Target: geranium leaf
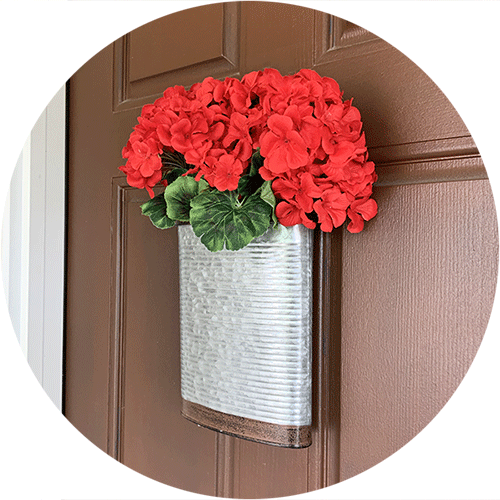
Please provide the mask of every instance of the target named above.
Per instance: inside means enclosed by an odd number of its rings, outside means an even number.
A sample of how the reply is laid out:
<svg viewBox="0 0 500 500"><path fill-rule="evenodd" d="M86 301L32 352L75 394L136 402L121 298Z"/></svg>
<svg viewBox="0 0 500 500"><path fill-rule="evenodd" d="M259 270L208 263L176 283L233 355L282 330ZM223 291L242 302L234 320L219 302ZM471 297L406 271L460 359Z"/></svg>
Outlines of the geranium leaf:
<svg viewBox="0 0 500 500"><path fill-rule="evenodd" d="M143 215L149 216L150 220L155 226L161 229L165 229L174 226L175 221L170 219L167 215L166 210L166 204L163 192L152 199L145 203L141 205L141 210Z"/></svg>
<svg viewBox="0 0 500 500"><path fill-rule="evenodd" d="M185 176L180 176L173 183L168 185L164 193L167 209L167 215L171 220L188 222L190 218L190 205L191 199L198 195L199 191L199 184L193 177Z"/></svg>
<svg viewBox="0 0 500 500"><path fill-rule="evenodd" d="M260 148L259 148L252 154L251 161L251 166L249 174L251 176L258 175L259 169L263 166L264 162L264 158L260 155Z"/></svg>
<svg viewBox="0 0 500 500"><path fill-rule="evenodd" d="M172 184L176 179L184 174L187 170L183 168L174 168L164 173L164 178L167 180L168 184Z"/></svg>
<svg viewBox="0 0 500 500"><path fill-rule="evenodd" d="M239 250L266 231L270 225L271 206L260 197L257 193L240 201L234 192L205 191L191 200L191 215L190 220L195 234L201 238L201 242L211 251L218 251L224 248L231 250Z"/></svg>
<svg viewBox="0 0 500 500"><path fill-rule="evenodd" d="M268 203L272 208L271 216L273 221L273 227L277 227L278 221L275 211L276 203L276 199L271 187L271 181L267 181L262 184L262 186L259 191L261 199Z"/></svg>
<svg viewBox="0 0 500 500"><path fill-rule="evenodd" d="M208 183L205 179L201 178L199 182L198 180L198 193L200 193L203 191L204 191L210 187Z"/></svg>
<svg viewBox="0 0 500 500"><path fill-rule="evenodd" d="M248 175L245 175L240 178L238 185L238 193L242 195L243 197L247 197L255 193L262 185L264 181L260 175L256 175L252 176Z"/></svg>
<svg viewBox="0 0 500 500"><path fill-rule="evenodd" d="M258 190L262 185L264 181L260 175L259 172L260 167L263 165L264 160L260 153L258 149L257 151L253 153L251 160L251 164L250 168L249 173L241 177L238 184L238 192L244 197L250 196Z"/></svg>

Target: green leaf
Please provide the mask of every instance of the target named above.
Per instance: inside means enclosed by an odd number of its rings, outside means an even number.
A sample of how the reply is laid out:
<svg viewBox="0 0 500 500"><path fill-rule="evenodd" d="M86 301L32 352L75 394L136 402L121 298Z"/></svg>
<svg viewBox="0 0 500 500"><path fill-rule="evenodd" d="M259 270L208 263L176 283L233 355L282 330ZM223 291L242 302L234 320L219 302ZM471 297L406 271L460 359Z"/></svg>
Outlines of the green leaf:
<svg viewBox="0 0 500 500"><path fill-rule="evenodd" d="M259 172L260 167L263 166L264 158L260 154L260 149L253 153L251 160L251 164L250 168L249 173L241 177L238 184L238 191L242 196L246 197L251 195L257 191L262 185L264 181L260 175Z"/></svg>
<svg viewBox="0 0 500 500"><path fill-rule="evenodd" d="M167 215L166 210L166 204L163 192L142 205L141 206L142 214L148 216L153 224L160 229L164 229L172 227L175 223L175 221L170 219Z"/></svg>
<svg viewBox="0 0 500 500"><path fill-rule="evenodd" d="M273 226L275 229L278 225L278 220L275 211L276 203L276 199L271 187L272 181L265 181L262 186L260 190L260 196L262 200L269 204L272 208L271 217L273 221Z"/></svg>
<svg viewBox="0 0 500 500"><path fill-rule="evenodd" d="M164 176L168 183L168 184L172 184L177 178L181 176L186 172L187 172L187 169L183 168L174 168L166 172L165 176Z"/></svg>
<svg viewBox="0 0 500 500"><path fill-rule="evenodd" d="M271 181L265 181L262 186L259 192L260 193L260 197L274 209L276 205L276 199L271 187Z"/></svg>
<svg viewBox="0 0 500 500"><path fill-rule="evenodd" d="M270 225L271 208L269 204L260 197L257 193L243 200L238 200L238 195L234 192L205 191L192 199L190 220L195 234L201 238L201 242L211 251L218 251L224 248L231 250L240 250L255 238L265 233Z"/></svg>
<svg viewBox="0 0 500 500"><path fill-rule="evenodd" d="M251 176L258 175L260 167L262 167L264 163L264 159L260 154L260 148L259 147L253 154L251 158L251 166L249 174Z"/></svg>
<svg viewBox="0 0 500 500"><path fill-rule="evenodd" d="M238 193L242 195L243 197L247 197L255 193L262 185L264 181L260 175L256 175L252 176L248 175L244 175L239 179L238 188Z"/></svg>
<svg viewBox="0 0 500 500"><path fill-rule="evenodd" d="M170 219L178 221L189 221L191 207L190 205L191 199L198 195L199 191L199 184L193 177L185 176L180 176L173 183L168 185L164 193L167 209L167 215Z"/></svg>
<svg viewBox="0 0 500 500"><path fill-rule="evenodd" d="M204 179L203 178L198 181L198 193L200 193L210 188L208 182Z"/></svg>

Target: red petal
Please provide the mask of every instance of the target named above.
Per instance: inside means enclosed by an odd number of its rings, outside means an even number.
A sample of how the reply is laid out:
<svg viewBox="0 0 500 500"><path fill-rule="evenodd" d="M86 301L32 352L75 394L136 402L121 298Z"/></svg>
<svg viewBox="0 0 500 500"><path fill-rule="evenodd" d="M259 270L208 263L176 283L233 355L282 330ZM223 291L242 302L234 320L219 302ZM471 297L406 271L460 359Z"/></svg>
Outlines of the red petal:
<svg viewBox="0 0 500 500"><path fill-rule="evenodd" d="M299 206L304 212L309 213L313 210L313 199L305 193L303 192L298 192L295 196L295 200L296 200Z"/></svg>
<svg viewBox="0 0 500 500"><path fill-rule="evenodd" d="M283 201L279 203L276 207L276 215L280 223L285 226L293 226L301 223L302 219L301 218L300 211L298 207L292 204Z"/></svg>
<svg viewBox="0 0 500 500"><path fill-rule="evenodd" d="M298 187L292 181L285 179L278 178L273 182L272 187L274 193L281 198L289 200L293 198L297 191Z"/></svg>
<svg viewBox="0 0 500 500"><path fill-rule="evenodd" d="M312 174L308 172L304 172L301 176L301 186L303 191L309 196L313 198L320 198L324 190L315 184Z"/></svg>
<svg viewBox="0 0 500 500"><path fill-rule="evenodd" d="M267 124L270 130L280 137L284 137L287 133L293 129L293 122L291 118L287 116L279 115L271 115L268 120Z"/></svg>
<svg viewBox="0 0 500 500"><path fill-rule="evenodd" d="M368 199L367 201L360 205L356 207L356 211L361 214L364 219L364 220L368 221L369 220L375 216L377 212L377 205L374 199Z"/></svg>
<svg viewBox="0 0 500 500"><path fill-rule="evenodd" d="M364 222L361 216L358 214L349 209L347 213L351 221L347 226L347 230L352 233L357 233L361 232L364 226Z"/></svg>
<svg viewBox="0 0 500 500"><path fill-rule="evenodd" d="M259 169L259 173L261 176L265 181L272 180L276 178L276 174L272 172L267 168L263 166Z"/></svg>

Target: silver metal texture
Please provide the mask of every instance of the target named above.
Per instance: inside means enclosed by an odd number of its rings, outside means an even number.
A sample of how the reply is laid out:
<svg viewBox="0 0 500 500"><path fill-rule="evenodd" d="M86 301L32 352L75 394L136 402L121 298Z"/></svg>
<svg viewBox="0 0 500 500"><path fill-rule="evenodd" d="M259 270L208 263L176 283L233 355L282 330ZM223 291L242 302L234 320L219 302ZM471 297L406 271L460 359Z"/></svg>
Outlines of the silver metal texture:
<svg viewBox="0 0 500 500"><path fill-rule="evenodd" d="M312 231L302 226L272 228L241 250L210 252L195 235L190 225L178 226L180 271L181 355L181 392L184 399L224 413L277 424L302 426L311 424L311 333L312 311Z"/></svg>

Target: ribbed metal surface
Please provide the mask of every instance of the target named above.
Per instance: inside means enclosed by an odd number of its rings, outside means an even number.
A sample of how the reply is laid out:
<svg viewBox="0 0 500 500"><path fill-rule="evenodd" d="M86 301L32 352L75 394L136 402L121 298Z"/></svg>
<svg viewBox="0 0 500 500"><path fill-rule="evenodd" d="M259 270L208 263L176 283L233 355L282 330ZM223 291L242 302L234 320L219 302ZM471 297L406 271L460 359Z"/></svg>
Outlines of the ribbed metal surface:
<svg viewBox="0 0 500 500"><path fill-rule="evenodd" d="M240 251L209 252L194 234L190 225L178 226L180 267L181 339L181 392L184 399L222 412L267 422L288 425L311 425L311 319L312 283L312 231L302 226L273 228Z"/></svg>

